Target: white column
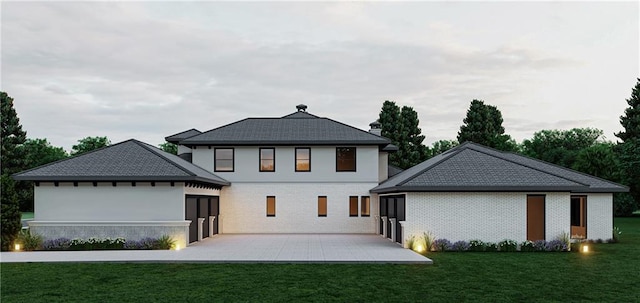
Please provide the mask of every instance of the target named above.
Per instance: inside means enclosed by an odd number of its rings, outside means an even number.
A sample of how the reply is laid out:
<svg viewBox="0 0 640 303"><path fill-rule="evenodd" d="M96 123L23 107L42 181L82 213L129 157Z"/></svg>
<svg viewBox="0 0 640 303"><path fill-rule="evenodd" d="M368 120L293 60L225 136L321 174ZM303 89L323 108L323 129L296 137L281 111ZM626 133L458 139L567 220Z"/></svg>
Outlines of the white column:
<svg viewBox="0 0 640 303"><path fill-rule="evenodd" d="M387 218L386 216L382 216L381 218L383 225L383 232L381 236L386 237L387 235Z"/></svg>
<svg viewBox="0 0 640 303"><path fill-rule="evenodd" d="M209 216L209 237L211 237L215 234L213 234L213 229L214 223L216 216Z"/></svg>
<svg viewBox="0 0 640 303"><path fill-rule="evenodd" d="M203 218L198 218L198 241L202 241L203 239L203 224L205 219Z"/></svg>

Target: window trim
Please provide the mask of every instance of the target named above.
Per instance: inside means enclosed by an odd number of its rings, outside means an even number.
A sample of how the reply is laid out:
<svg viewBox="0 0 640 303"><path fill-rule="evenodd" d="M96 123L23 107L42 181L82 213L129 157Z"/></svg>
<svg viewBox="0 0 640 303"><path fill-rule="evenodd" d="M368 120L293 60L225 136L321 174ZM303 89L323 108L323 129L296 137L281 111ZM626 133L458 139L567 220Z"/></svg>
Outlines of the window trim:
<svg viewBox="0 0 640 303"><path fill-rule="evenodd" d="M356 172L357 170L357 148L354 146L342 146L340 147L336 147L335 162L336 160L336 172ZM339 166L338 154L338 150L340 149L344 149L346 148L353 149L354 156L353 157L354 164L353 169L347 170L340 170L338 166Z"/></svg>
<svg viewBox="0 0 640 303"><path fill-rule="evenodd" d="M294 166L295 172L311 172L311 148L309 147L296 147L294 153ZM308 161L308 170L299 170L298 167L298 150L301 150L304 149L308 150L308 156L309 154Z"/></svg>
<svg viewBox="0 0 640 303"><path fill-rule="evenodd" d="M266 199L266 217L276 217L276 197L274 196L267 196ZM269 211L269 202L271 198L273 202L273 214L270 214Z"/></svg>
<svg viewBox="0 0 640 303"><path fill-rule="evenodd" d="M361 202L360 207L360 216L363 217L370 217L371 206L370 201L370 196L361 196L360 201ZM367 213L365 214L363 207L364 205L368 206L366 207ZM365 205L365 201L366 199L366 203Z"/></svg>
<svg viewBox="0 0 640 303"><path fill-rule="evenodd" d="M328 201L327 196L318 196L318 217L327 217L328 209ZM321 199L324 199L324 214L322 213L321 212Z"/></svg>
<svg viewBox="0 0 640 303"><path fill-rule="evenodd" d="M214 148L214 172L234 172L235 170L235 148L229 147L222 147L220 148ZM220 150L231 150L231 170L222 170L218 169L217 160L217 151ZM225 160L229 160L227 159L222 159Z"/></svg>
<svg viewBox="0 0 640 303"><path fill-rule="evenodd" d="M259 162L258 164L259 168L259 172L275 172L276 170L276 155L275 148L273 147L260 147L259 150ZM262 160L263 162L262 155L262 151L264 150L272 150L273 152L273 160L272 158L273 164L273 169L271 170L264 170L262 166ZM268 160L272 160L270 159L265 159Z"/></svg>
<svg viewBox="0 0 640 303"><path fill-rule="evenodd" d="M349 196L349 217L358 217L359 213L359 209L358 196ZM355 202L355 207L353 207L353 202ZM355 210L355 214L351 211L354 210Z"/></svg>

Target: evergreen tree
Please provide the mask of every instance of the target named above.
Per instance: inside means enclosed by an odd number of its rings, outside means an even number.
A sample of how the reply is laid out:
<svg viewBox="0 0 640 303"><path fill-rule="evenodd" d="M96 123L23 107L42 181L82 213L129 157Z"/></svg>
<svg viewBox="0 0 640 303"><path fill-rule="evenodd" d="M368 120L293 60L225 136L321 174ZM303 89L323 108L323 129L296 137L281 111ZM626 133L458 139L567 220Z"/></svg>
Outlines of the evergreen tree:
<svg viewBox="0 0 640 303"><path fill-rule="evenodd" d="M513 151L517 150L517 145L513 139L508 135L504 134L505 130L502 125L503 121L501 112L494 106L484 104L484 101L474 99L471 103L457 137L459 143L463 143L469 141L484 145L490 147L502 150Z"/></svg>
<svg viewBox="0 0 640 303"><path fill-rule="evenodd" d="M625 130L616 134L622 141L618 147L621 170L624 177L624 183L629 186L631 195L635 201L630 207L630 209L638 209L640 202L640 79L637 79L636 86L632 89L632 93L630 98L626 100L629 106L625 110L625 114L620 117L620 122Z"/></svg>
<svg viewBox="0 0 640 303"><path fill-rule="evenodd" d="M426 149L422 143L424 137L421 133L421 129L418 127L419 121L417 113L412 107L404 106L400 109L395 102L386 100L383 104L378 120L382 126L382 136L391 140L394 145L398 146L399 150L389 155L389 164L405 169L415 165L424 160L426 156Z"/></svg>
<svg viewBox="0 0 640 303"><path fill-rule="evenodd" d="M436 156L449 150L457 146L458 142L454 140L441 140L434 142L430 148L427 149L428 157L426 158L430 158Z"/></svg>
<svg viewBox="0 0 640 303"><path fill-rule="evenodd" d="M26 132L23 131L16 112L13 106L13 99L5 92L0 92L1 106L0 118L1 122L1 160L0 173L3 175L10 175L23 170L25 166L24 158L21 154L20 147L26 140Z"/></svg>
<svg viewBox="0 0 640 303"><path fill-rule="evenodd" d="M0 175L2 191L0 207L1 241L1 250L6 251L11 248L21 228L21 214L19 210L19 204L17 196L14 190L15 184L9 175Z"/></svg>

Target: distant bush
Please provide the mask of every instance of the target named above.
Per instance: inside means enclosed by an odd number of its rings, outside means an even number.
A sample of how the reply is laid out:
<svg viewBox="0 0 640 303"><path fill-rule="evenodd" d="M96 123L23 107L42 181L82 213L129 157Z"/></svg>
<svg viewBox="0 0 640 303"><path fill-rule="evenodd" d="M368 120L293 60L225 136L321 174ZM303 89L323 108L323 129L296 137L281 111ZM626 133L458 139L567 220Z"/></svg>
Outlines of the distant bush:
<svg viewBox="0 0 640 303"><path fill-rule="evenodd" d="M518 244L517 242L513 240L506 239L498 243L499 249L500 251L505 252L513 252L517 251Z"/></svg>
<svg viewBox="0 0 640 303"><path fill-rule="evenodd" d="M468 251L470 251L481 252L485 250L485 246L486 246L484 242L480 240L471 240L469 243L469 247Z"/></svg>
<svg viewBox="0 0 640 303"><path fill-rule="evenodd" d="M452 244L452 251L456 251L461 252L467 251L469 248L469 243L465 241L457 241Z"/></svg>
<svg viewBox="0 0 640 303"><path fill-rule="evenodd" d="M449 240L445 239L436 239L434 242L434 247L436 251L438 251L442 252L451 250L452 246L451 242Z"/></svg>
<svg viewBox="0 0 640 303"><path fill-rule="evenodd" d="M536 251L536 249L533 241L527 241L529 240L522 242L520 245L520 251L525 252L531 252Z"/></svg>

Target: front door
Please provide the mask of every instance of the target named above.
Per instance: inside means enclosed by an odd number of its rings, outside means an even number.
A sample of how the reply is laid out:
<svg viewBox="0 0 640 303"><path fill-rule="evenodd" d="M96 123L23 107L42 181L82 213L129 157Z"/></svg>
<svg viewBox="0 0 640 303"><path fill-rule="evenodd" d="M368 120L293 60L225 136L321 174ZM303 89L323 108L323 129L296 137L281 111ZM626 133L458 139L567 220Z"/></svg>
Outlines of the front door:
<svg viewBox="0 0 640 303"><path fill-rule="evenodd" d="M527 195L527 240L532 241L545 240L545 195Z"/></svg>

